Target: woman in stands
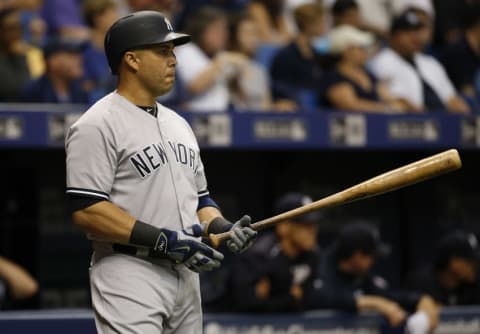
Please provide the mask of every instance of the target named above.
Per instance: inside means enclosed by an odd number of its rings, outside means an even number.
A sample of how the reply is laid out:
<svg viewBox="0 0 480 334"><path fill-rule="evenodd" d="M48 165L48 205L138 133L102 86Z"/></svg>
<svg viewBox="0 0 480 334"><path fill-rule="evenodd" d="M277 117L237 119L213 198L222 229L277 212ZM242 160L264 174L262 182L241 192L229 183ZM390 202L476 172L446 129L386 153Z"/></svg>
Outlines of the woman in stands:
<svg viewBox="0 0 480 334"><path fill-rule="evenodd" d="M367 61L369 60L375 41L373 35L348 25L342 25L333 29L329 35L329 45L330 51L335 59L335 64L332 69L326 72L323 78L323 86L321 100L323 105L328 108L352 111L383 113L399 112L406 110L406 106L389 95L382 85L366 68Z"/></svg>
<svg viewBox="0 0 480 334"><path fill-rule="evenodd" d="M291 32L289 30L287 20L284 14L285 2L284 0L252 0L247 7L247 11L257 25L259 33L260 40L262 43L277 44L283 45L289 43L292 38Z"/></svg>
<svg viewBox="0 0 480 334"><path fill-rule="evenodd" d="M240 53L246 56L247 60L239 73L230 83L230 91L232 104L237 110L266 111L293 111L296 107L294 102L287 100L283 100L279 101L275 104L272 103L268 73L262 65L255 61L255 56L260 40L258 27L255 21L247 14L241 14L230 19L230 36L229 51Z"/></svg>

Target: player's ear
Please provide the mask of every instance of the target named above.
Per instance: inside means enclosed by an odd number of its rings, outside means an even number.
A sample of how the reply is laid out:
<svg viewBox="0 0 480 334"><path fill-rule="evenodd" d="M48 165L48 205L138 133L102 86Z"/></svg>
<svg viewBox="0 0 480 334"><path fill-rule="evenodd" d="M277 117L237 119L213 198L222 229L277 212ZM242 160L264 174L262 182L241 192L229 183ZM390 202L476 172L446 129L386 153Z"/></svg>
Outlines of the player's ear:
<svg viewBox="0 0 480 334"><path fill-rule="evenodd" d="M128 51L124 53L123 59L124 61L127 66L127 67L136 72L137 71L138 71L140 63L140 60L137 54L133 51Z"/></svg>

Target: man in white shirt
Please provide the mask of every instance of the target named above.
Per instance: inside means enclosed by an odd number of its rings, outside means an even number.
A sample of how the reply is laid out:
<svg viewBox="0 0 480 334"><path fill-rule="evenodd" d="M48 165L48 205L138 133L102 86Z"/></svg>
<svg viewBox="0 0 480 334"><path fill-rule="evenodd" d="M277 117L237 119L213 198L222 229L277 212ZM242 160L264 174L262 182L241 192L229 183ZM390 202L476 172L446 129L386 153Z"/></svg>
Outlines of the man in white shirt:
<svg viewBox="0 0 480 334"><path fill-rule="evenodd" d="M441 64L434 58L421 52L423 45L419 31L424 24L414 11L407 11L394 19L391 27L390 46L381 51L371 62L371 70L379 79L385 81L387 87L392 95L403 100L407 107L413 111L432 110L430 111L446 110L452 112L466 113L470 111L466 103L459 97Z"/></svg>

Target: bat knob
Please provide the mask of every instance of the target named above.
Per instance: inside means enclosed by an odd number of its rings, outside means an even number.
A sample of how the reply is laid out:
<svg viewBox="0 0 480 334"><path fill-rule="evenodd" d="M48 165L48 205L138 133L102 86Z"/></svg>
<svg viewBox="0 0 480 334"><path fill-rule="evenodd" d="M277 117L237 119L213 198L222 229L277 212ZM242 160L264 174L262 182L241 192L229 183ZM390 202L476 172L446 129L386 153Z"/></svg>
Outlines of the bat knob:
<svg viewBox="0 0 480 334"><path fill-rule="evenodd" d="M220 238L215 234L209 234L209 239L211 244L214 249L218 248L221 242Z"/></svg>

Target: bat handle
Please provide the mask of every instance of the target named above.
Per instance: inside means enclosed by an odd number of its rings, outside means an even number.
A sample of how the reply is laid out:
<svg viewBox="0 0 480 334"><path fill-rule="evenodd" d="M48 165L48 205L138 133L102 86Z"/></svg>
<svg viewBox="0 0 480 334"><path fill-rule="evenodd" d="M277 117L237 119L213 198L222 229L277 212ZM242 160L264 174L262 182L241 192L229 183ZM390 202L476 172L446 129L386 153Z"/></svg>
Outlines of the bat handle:
<svg viewBox="0 0 480 334"><path fill-rule="evenodd" d="M230 239L230 232L222 232L224 233L214 234L209 234L209 238L211 245L212 243L213 248L217 248L224 242Z"/></svg>

